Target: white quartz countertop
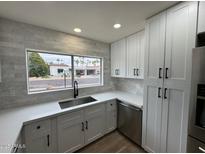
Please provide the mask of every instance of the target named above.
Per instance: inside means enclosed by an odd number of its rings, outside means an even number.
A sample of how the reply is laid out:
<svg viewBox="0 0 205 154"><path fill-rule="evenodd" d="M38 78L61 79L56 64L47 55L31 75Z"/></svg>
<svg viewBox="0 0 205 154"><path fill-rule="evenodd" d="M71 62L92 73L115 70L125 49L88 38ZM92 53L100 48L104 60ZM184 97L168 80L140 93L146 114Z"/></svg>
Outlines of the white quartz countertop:
<svg viewBox="0 0 205 154"><path fill-rule="evenodd" d="M137 107L142 108L143 104L143 100L142 95L134 94L129 93L120 91L111 91L109 92L101 93L90 95L91 96L96 99L97 99L97 101L85 104L79 105L74 107L70 107L65 109L61 109L57 101L52 102L33 105L26 106L15 108L10 109L0 110L0 122L1 126L0 137L0 152L11 152L11 149L5 147L8 145L16 144L15 143L21 131L23 125L27 124L33 121L48 117L60 115L60 114L84 107L104 102L109 100L116 99L128 103Z"/></svg>

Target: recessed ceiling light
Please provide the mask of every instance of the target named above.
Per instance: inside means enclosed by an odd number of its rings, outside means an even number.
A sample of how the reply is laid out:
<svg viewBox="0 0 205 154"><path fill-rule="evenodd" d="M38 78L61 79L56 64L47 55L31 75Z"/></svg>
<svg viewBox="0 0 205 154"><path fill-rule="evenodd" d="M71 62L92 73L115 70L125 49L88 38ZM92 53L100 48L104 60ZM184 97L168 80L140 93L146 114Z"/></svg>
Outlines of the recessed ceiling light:
<svg viewBox="0 0 205 154"><path fill-rule="evenodd" d="M74 28L74 31L78 33L82 32L83 31L79 28Z"/></svg>
<svg viewBox="0 0 205 154"><path fill-rule="evenodd" d="M121 24L115 24L112 26L116 29L120 28L121 26Z"/></svg>

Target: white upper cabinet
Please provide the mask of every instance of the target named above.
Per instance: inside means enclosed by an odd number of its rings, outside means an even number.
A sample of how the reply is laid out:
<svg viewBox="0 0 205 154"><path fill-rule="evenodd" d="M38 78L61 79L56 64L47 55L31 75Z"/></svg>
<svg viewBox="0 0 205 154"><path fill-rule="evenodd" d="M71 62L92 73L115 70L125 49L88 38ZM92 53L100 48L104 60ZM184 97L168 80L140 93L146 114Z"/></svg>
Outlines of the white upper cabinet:
<svg viewBox="0 0 205 154"><path fill-rule="evenodd" d="M142 32L139 32L130 36L126 39L127 41L127 77L130 78L134 78L143 79L144 75L144 31L140 31Z"/></svg>
<svg viewBox="0 0 205 154"><path fill-rule="evenodd" d="M127 76L131 78L136 78L137 76L138 71L137 64L137 59L139 51L139 41L137 33L132 35L127 38Z"/></svg>
<svg viewBox="0 0 205 154"><path fill-rule="evenodd" d="M205 32L205 2L204 1L200 1L199 4L199 9L198 24L198 33Z"/></svg>
<svg viewBox="0 0 205 154"><path fill-rule="evenodd" d="M192 50L195 46L196 31L197 13L197 3L195 2L186 2L188 3L183 3L176 6L172 8L167 11L166 37L165 70L165 77L167 84L171 83L170 87L173 83L177 82L174 86L179 86L178 82L179 83L182 84L186 84L190 82L191 80L191 70Z"/></svg>
<svg viewBox="0 0 205 154"><path fill-rule="evenodd" d="M115 42L111 44L111 76L116 77L121 77L132 78L143 79L144 77L144 60L145 40L144 31L141 31L128 37L119 41Z"/></svg>
<svg viewBox="0 0 205 154"><path fill-rule="evenodd" d="M144 61L145 47L145 34L144 30L138 33L139 38L138 36L139 40L139 51L137 60L138 64L137 63L139 71L138 74L138 78L140 79L144 79Z"/></svg>
<svg viewBox="0 0 205 154"><path fill-rule="evenodd" d="M146 21L146 44L145 49L146 47L145 58L145 80L146 78L148 84L155 85L162 84L163 80L163 76L164 58L165 38L166 26L166 12L163 12L151 18Z"/></svg>
<svg viewBox="0 0 205 154"><path fill-rule="evenodd" d="M123 40L120 40L111 44L111 75L114 77L125 77L126 75L126 44L125 39L121 39Z"/></svg>

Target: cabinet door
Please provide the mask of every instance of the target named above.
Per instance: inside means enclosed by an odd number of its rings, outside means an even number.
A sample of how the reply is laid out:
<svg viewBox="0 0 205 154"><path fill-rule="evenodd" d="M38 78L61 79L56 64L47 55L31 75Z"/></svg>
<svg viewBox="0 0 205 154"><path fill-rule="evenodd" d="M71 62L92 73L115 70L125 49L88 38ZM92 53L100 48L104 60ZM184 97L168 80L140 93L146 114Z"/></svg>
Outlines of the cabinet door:
<svg viewBox="0 0 205 154"><path fill-rule="evenodd" d="M190 84L191 78L191 72L192 50L195 46L196 34L197 12L197 2L186 2L178 5L172 8L167 11L166 42L165 64L165 76L166 84L175 84L176 86L181 85L183 88L185 84Z"/></svg>
<svg viewBox="0 0 205 154"><path fill-rule="evenodd" d="M63 152L73 152L84 146L84 125L83 121L84 121L83 115L83 111L77 111L72 113L71 113L60 116L57 118L58 136L58 151L62 153Z"/></svg>
<svg viewBox="0 0 205 154"><path fill-rule="evenodd" d="M138 56L137 57L137 67L139 70L138 69L138 74L137 78L139 79L143 79L144 77L144 62L145 46L145 32L143 31L139 31L141 32L138 32L139 48Z"/></svg>
<svg viewBox="0 0 205 154"><path fill-rule="evenodd" d="M31 124L25 126L24 130L25 132L25 138L26 152L31 153L47 153L52 152L51 135L51 120L42 120L44 121L35 122Z"/></svg>
<svg viewBox="0 0 205 154"><path fill-rule="evenodd" d="M205 15L205 2L204 1L200 1L199 4L199 9L198 24L198 33L205 32L205 17L204 19Z"/></svg>
<svg viewBox="0 0 205 154"><path fill-rule="evenodd" d="M116 104L117 106L115 99L114 101L110 101L106 103L106 128L105 132L108 133L116 129L117 125L117 108Z"/></svg>
<svg viewBox="0 0 205 154"><path fill-rule="evenodd" d="M160 143L161 125L161 121L162 103L162 89L158 89L159 87L149 85L144 88L145 98L144 96L143 113L143 127L142 132L143 130L142 139L143 147L149 152L160 152Z"/></svg>
<svg viewBox="0 0 205 154"><path fill-rule="evenodd" d="M92 142L98 138L104 135L105 125L105 105L103 104L98 104L100 105L95 105L87 108L83 111L85 111L85 144L88 144Z"/></svg>
<svg viewBox="0 0 205 154"><path fill-rule="evenodd" d="M125 39L122 39L122 40L115 42L112 44L111 45L111 71L112 71L111 75L114 77L125 77L126 75L126 44Z"/></svg>
<svg viewBox="0 0 205 154"><path fill-rule="evenodd" d="M111 75L112 77L116 77L117 75L117 68L118 70L117 61L117 57L116 59L117 55L117 43L115 42L116 43L112 43L111 46Z"/></svg>
<svg viewBox="0 0 205 154"><path fill-rule="evenodd" d="M186 107L189 103L188 104L187 98L189 98L188 90L184 90L173 88L169 88L171 89L167 89L164 93L165 97L163 102L162 117L161 139L161 148L160 152L178 153L182 152L186 152L186 148L187 136L188 136L187 131L188 113ZM187 112L186 114L184 113Z"/></svg>
<svg viewBox="0 0 205 154"><path fill-rule="evenodd" d="M138 33L132 35L127 38L127 77L132 78L137 78L138 61L139 59L138 60L139 48L139 42Z"/></svg>
<svg viewBox="0 0 205 154"><path fill-rule="evenodd" d="M178 5L172 8L167 11L167 29L166 42L165 65L165 72L164 87L168 89L170 97L164 110L163 107L164 112L167 113L167 119L164 120L162 127L167 128L165 135L162 140L162 152L186 152L187 131L188 123L188 117L189 99L191 83L191 74L192 50L195 46L196 27L197 15L197 2L185 2ZM166 104L166 100L164 103Z"/></svg>
<svg viewBox="0 0 205 154"><path fill-rule="evenodd" d="M160 142L161 120L161 116L162 108L161 110L162 102L163 80L164 55L165 32L166 20L166 11L151 18L146 22L145 35L146 39L145 60L144 93L143 114L142 145L147 151L152 152L160 152Z"/></svg>
<svg viewBox="0 0 205 154"><path fill-rule="evenodd" d="M145 80L148 80L145 82L150 82L155 83L157 84L162 82L163 75L164 57L165 32L166 18L166 12L164 12L151 18L146 21L145 31L146 35L146 43L145 48L146 46L145 55Z"/></svg>

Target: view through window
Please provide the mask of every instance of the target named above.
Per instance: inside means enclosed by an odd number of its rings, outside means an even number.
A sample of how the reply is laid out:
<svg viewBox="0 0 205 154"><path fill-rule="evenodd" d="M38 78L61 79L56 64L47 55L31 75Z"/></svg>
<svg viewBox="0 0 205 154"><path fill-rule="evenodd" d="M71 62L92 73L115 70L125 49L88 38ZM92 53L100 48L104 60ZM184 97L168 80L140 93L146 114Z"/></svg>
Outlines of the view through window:
<svg viewBox="0 0 205 154"><path fill-rule="evenodd" d="M99 58L93 58L81 56L74 56L74 79L79 82L79 86L99 85L101 82L101 59Z"/></svg>
<svg viewBox="0 0 205 154"><path fill-rule="evenodd" d="M102 60L101 58L97 58L82 56L76 56L61 54L43 52L39 52L34 50L27 50L27 58L28 80L28 90L30 93L35 92L48 91L62 89L71 88L74 80L78 81L79 85L79 87L101 85L102 83L102 72L101 68ZM74 64L74 66L71 65ZM71 78L74 77L74 79Z"/></svg>

